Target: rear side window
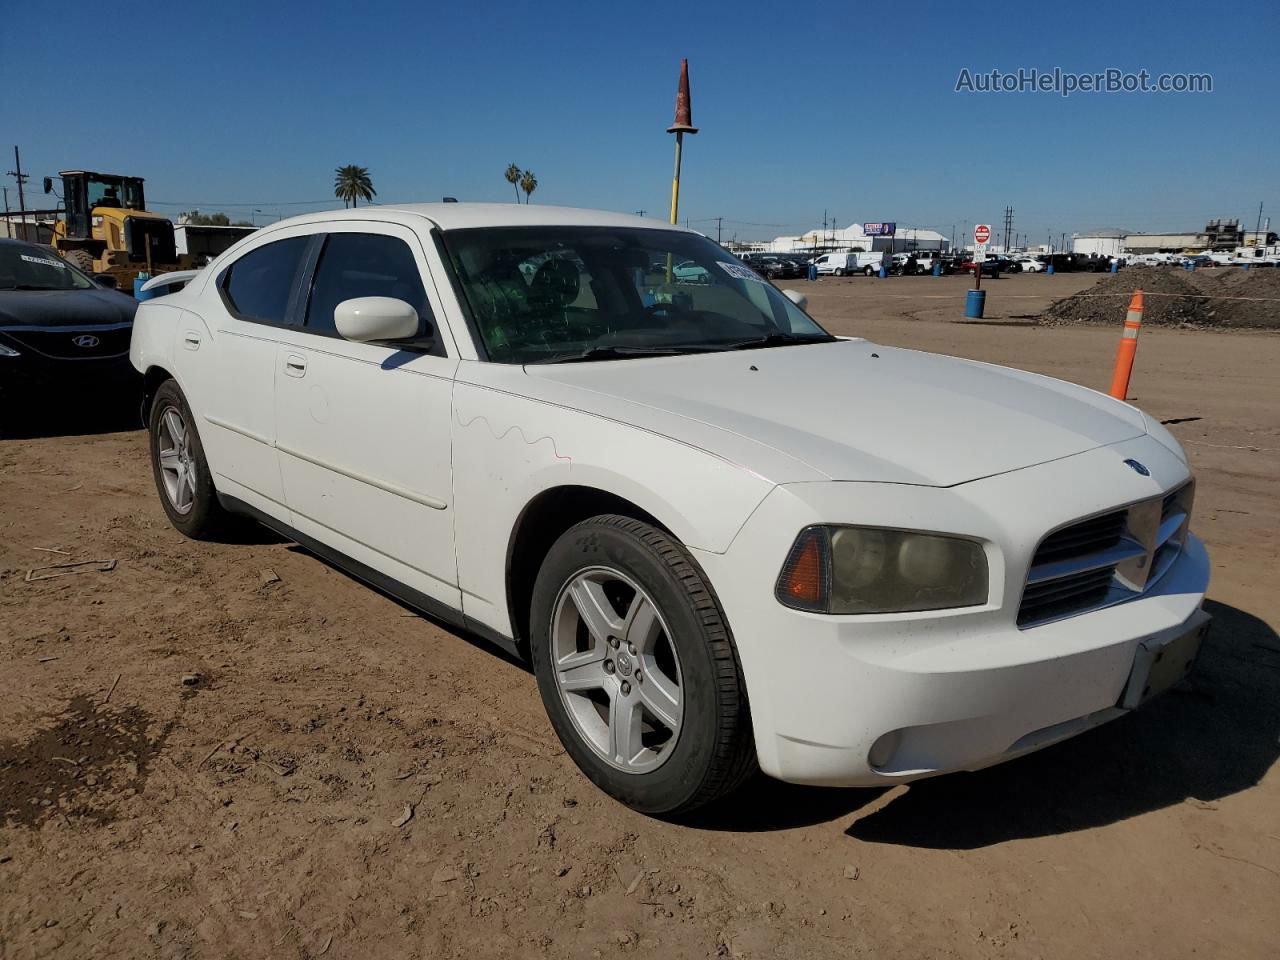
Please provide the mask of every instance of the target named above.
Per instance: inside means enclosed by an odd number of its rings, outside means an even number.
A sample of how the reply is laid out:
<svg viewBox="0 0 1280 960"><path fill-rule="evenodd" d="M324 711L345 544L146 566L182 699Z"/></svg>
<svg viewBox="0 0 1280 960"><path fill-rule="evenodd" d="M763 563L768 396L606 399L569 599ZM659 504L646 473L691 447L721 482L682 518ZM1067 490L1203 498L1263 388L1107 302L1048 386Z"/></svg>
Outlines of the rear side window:
<svg viewBox="0 0 1280 960"><path fill-rule="evenodd" d="M234 313L243 319L280 326L286 324L291 295L311 237L301 236L277 241L258 248L236 260L222 276L222 290L225 298Z"/></svg>
<svg viewBox="0 0 1280 960"><path fill-rule="evenodd" d="M426 295L418 265L408 244L399 238L380 234L352 233L337 233L328 235L316 267L306 313L305 326L308 332L335 337L334 309L345 300L371 296L390 297L407 302L419 313L419 338L430 337L433 331L431 308Z"/></svg>

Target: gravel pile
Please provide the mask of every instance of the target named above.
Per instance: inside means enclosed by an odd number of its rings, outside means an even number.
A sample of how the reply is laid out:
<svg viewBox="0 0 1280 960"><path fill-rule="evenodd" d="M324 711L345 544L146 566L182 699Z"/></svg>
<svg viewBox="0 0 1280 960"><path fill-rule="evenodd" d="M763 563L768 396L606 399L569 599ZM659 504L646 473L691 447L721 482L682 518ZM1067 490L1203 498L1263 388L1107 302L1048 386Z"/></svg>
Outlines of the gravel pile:
<svg viewBox="0 0 1280 960"><path fill-rule="evenodd" d="M1192 273L1172 267L1132 267L1105 278L1096 285L1078 294L1056 301L1042 315L1042 322L1050 325L1066 323L1121 324L1132 292L1140 288L1146 294L1143 324L1212 328L1216 327L1280 329L1280 269L1206 268Z"/></svg>

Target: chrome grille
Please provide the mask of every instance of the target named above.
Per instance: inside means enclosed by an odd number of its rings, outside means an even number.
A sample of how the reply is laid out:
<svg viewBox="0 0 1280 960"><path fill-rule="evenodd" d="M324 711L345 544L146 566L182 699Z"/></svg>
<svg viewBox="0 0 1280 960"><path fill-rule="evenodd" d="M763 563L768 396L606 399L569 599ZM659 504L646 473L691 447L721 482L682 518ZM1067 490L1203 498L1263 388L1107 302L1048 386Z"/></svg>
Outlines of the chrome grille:
<svg viewBox="0 0 1280 960"><path fill-rule="evenodd" d="M1030 627L1111 605L1139 596L1166 572L1181 550L1189 522L1194 490L1191 482L1168 494L1082 520L1048 534L1035 553L1016 619L1019 627Z"/></svg>

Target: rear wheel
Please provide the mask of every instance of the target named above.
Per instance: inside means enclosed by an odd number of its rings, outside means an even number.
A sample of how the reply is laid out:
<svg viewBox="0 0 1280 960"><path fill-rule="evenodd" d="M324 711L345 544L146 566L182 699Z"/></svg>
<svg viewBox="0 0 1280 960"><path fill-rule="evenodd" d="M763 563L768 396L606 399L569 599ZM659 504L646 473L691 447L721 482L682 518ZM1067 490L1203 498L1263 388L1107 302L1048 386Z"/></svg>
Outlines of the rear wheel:
<svg viewBox="0 0 1280 960"><path fill-rule="evenodd" d="M845 276L845 270L842 268L836 268L833 274L837 277L841 277Z"/></svg>
<svg viewBox="0 0 1280 960"><path fill-rule="evenodd" d="M537 577L531 611L531 652L540 692L555 731L573 760L598 787L629 806L646 813L671 815L692 810L727 794L756 768L745 689L732 637L708 582L683 546L663 532L637 520L608 514L585 521L568 530L551 548Z"/></svg>
<svg viewBox="0 0 1280 960"><path fill-rule="evenodd" d="M192 413L176 381L168 380L159 387L152 403L149 423L150 447L154 478L164 510L175 527L187 536L197 539L209 539L226 530L234 519L220 506Z"/></svg>
<svg viewBox="0 0 1280 960"><path fill-rule="evenodd" d="M874 275L877 271L871 266L866 266L863 271L865 276L870 277Z"/></svg>

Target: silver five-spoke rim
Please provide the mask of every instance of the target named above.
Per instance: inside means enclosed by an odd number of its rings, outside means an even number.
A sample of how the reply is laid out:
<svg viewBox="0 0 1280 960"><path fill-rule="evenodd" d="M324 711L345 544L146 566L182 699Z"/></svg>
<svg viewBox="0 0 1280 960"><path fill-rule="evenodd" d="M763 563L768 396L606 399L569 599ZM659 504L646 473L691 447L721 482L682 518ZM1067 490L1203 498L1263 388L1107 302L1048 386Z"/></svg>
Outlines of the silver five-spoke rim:
<svg viewBox="0 0 1280 960"><path fill-rule="evenodd" d="M575 574L560 590L553 613L551 639L553 668L561 698L578 733L593 750L614 767L629 773L648 773L666 762L678 741L683 713L683 693L680 663L664 619L650 596L626 575L612 568L594 567Z"/></svg>
<svg viewBox="0 0 1280 960"><path fill-rule="evenodd" d="M193 506L195 487L195 472L191 447L191 434L181 413L175 407L167 407L161 415L158 426L158 455L164 489L170 503L175 510L182 514L188 513Z"/></svg>

